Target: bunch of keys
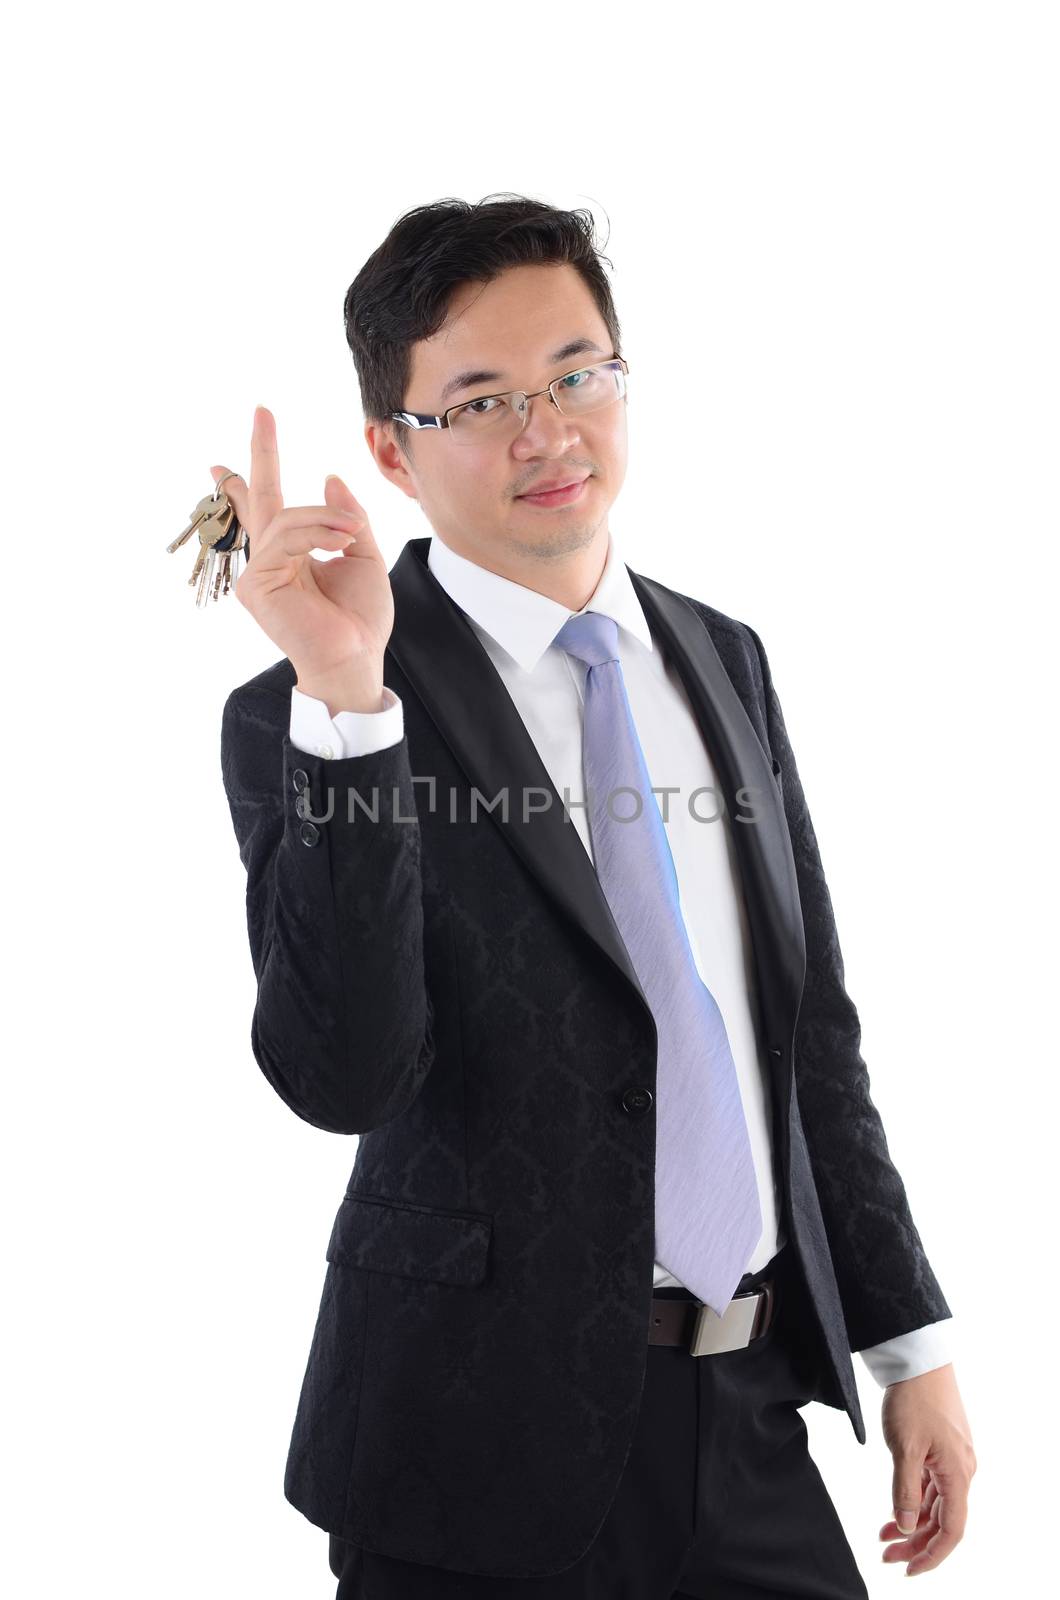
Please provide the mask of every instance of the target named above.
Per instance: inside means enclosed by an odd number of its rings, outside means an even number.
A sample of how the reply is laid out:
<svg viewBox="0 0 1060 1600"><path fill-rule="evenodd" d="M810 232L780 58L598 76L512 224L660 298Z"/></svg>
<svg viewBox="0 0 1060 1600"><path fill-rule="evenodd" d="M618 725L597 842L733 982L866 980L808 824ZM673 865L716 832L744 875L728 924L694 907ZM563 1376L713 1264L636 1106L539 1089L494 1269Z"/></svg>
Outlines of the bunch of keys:
<svg viewBox="0 0 1060 1600"><path fill-rule="evenodd" d="M230 591L240 549L249 561L250 549L246 531L239 522L234 507L221 487L226 477L239 475L231 471L219 479L212 493L202 498L192 513L189 525L167 548L167 553L176 552L197 529L199 536L199 551L188 583L193 586L197 581L196 607L200 606L208 599L216 599Z"/></svg>

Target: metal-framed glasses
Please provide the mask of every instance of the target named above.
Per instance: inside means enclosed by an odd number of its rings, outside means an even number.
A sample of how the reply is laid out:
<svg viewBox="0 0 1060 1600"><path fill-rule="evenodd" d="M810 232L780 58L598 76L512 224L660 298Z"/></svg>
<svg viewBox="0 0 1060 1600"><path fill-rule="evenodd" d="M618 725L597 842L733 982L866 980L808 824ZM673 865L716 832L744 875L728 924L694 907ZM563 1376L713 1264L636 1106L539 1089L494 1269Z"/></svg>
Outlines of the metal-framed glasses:
<svg viewBox="0 0 1060 1600"><path fill-rule="evenodd" d="M415 429L447 428L454 444L463 446L515 437L524 430L530 410L530 401L538 395L548 394L551 402L561 414L575 416L593 412L614 403L627 393L628 365L623 357L615 356L607 360L569 373L554 380L542 390L531 393L517 390L495 395L482 396L447 408L443 415L418 414L405 411L391 412L391 418Z"/></svg>

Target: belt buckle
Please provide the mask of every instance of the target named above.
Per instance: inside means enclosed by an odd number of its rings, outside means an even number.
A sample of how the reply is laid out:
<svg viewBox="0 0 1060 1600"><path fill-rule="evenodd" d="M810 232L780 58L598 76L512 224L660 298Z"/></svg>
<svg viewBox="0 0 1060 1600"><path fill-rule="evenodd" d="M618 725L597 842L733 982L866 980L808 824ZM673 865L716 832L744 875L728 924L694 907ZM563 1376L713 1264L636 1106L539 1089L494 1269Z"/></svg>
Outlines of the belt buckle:
<svg viewBox="0 0 1060 1600"><path fill-rule="evenodd" d="M774 1291L772 1283L766 1279L758 1289L734 1296L721 1317L708 1304L701 1304L696 1310L688 1347L693 1356L713 1354L746 1347L771 1324L774 1305Z"/></svg>

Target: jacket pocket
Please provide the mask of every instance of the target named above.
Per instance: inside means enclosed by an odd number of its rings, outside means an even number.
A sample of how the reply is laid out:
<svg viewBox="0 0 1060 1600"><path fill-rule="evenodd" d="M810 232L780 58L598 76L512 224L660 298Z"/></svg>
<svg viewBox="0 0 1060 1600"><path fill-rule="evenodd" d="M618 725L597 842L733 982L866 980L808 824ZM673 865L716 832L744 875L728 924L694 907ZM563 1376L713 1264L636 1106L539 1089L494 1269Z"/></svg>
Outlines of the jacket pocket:
<svg viewBox="0 0 1060 1600"><path fill-rule="evenodd" d="M382 1197L347 1193L339 1207L325 1256L329 1263L471 1287L482 1282L486 1273L493 1218L485 1213L458 1212L419 1206Z"/></svg>

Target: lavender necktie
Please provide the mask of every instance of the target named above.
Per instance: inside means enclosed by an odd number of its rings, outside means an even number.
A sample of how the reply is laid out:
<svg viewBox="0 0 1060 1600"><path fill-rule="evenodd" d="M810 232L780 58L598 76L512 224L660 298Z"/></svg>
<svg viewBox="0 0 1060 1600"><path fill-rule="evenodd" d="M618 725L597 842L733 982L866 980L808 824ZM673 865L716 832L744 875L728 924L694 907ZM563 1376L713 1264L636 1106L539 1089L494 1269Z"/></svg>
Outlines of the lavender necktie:
<svg viewBox="0 0 1060 1600"><path fill-rule="evenodd" d="M591 611L571 616L555 637L556 644L588 665L584 698L583 759L588 814L597 875L657 1024L655 1258L720 1316L728 1305L763 1231L759 1197L739 1087L724 1022L716 1001L700 977L687 936L672 855L632 715L618 653L618 629L614 619Z"/></svg>

